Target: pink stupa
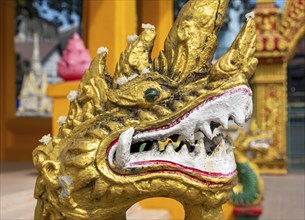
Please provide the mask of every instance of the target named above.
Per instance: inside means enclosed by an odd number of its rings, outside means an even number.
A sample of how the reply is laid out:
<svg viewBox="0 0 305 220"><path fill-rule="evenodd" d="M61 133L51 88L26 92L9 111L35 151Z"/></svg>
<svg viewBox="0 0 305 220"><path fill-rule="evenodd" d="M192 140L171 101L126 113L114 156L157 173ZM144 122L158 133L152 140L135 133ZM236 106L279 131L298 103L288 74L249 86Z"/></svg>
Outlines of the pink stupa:
<svg viewBox="0 0 305 220"><path fill-rule="evenodd" d="M58 75L66 81L73 80L78 80L82 78L82 76L87 68L89 67L91 60L90 56L87 49L85 47L83 42L78 33L74 33L72 38L69 40L66 48L63 52L62 58L61 59L58 63Z"/></svg>

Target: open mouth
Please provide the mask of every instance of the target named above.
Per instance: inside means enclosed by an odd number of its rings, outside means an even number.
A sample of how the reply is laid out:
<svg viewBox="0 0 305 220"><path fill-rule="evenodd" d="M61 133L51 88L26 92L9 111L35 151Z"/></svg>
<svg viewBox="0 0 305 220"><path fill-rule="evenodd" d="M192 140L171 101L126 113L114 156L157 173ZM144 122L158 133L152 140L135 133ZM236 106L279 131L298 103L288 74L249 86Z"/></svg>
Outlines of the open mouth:
<svg viewBox="0 0 305 220"><path fill-rule="evenodd" d="M227 128L228 120L233 120L237 125L242 126L250 117L252 113L252 91L246 86L239 86L226 91L219 95L211 97L169 124L158 128L144 131L136 131L131 128L122 133L118 139L108 148L108 160L111 167L117 172L127 174L133 169L138 169L142 172L146 172L152 170L158 170L162 171L165 167L170 170L175 170L180 171L186 174L195 173L200 176L217 177L228 177L233 176L236 172L236 165L232 148L231 142L216 128L220 126Z"/></svg>

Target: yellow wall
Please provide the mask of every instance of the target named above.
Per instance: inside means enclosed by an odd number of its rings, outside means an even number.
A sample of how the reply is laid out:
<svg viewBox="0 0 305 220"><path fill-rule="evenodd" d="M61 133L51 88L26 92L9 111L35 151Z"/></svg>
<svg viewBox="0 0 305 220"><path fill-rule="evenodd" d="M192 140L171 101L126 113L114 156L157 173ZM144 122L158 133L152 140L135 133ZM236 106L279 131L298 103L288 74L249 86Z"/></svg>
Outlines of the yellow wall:
<svg viewBox="0 0 305 220"><path fill-rule="evenodd" d="M59 116L66 116L68 113L69 108L69 104L70 104L67 98L67 96L71 90L77 90L79 82L77 81L73 81L71 82L67 82L58 84L50 85L47 90L47 96L48 96L52 97L53 101L52 120L52 134L53 136L57 135L59 127L57 121Z"/></svg>
<svg viewBox="0 0 305 220"><path fill-rule="evenodd" d="M152 55L153 58L157 57L159 53L163 48L165 40L173 23L173 17L174 19L173 10L173 0L155 0L151 1L140 0L138 3L138 9L139 25L138 32L141 33L141 23L148 23L153 24L156 28L157 34Z"/></svg>

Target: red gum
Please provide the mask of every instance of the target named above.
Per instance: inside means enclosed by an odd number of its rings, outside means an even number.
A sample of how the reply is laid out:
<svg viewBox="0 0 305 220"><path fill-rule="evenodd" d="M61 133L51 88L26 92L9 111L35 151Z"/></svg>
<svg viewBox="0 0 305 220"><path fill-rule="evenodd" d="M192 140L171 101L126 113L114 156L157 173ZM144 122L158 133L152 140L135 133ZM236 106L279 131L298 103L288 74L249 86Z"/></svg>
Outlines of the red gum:
<svg viewBox="0 0 305 220"><path fill-rule="evenodd" d="M220 173L203 171L195 168L189 167L179 164L170 161L158 160L151 160L147 161L135 162L128 165L143 165L145 166L153 164L156 165L169 165L180 168L185 172L189 172L190 173L194 172L199 174L202 176L217 178L218 177L223 178L232 176L238 172L235 170L226 174Z"/></svg>
<svg viewBox="0 0 305 220"><path fill-rule="evenodd" d="M194 181L202 183L208 186L219 186L217 187L227 185L226 183L217 183L210 181L200 179L193 176L187 175L187 174L180 171L168 170L164 169L160 171L150 171L146 172L149 174L158 173L175 174L179 173L179 174L191 179ZM140 173L139 175L141 175Z"/></svg>

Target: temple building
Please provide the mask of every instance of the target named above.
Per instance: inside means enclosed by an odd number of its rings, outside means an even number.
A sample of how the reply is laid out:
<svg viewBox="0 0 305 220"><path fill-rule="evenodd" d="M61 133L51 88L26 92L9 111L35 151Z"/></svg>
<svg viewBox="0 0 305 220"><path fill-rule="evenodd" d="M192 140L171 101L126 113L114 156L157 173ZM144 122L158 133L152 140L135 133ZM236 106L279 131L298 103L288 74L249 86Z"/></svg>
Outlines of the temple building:
<svg viewBox="0 0 305 220"><path fill-rule="evenodd" d="M38 34L34 34L33 42L34 46L33 47L33 51L31 67L31 71L29 74L25 74L23 81L19 98L19 105L18 109L16 113L17 116L39 116L50 117L52 109L52 103L51 98L46 96L46 91L48 84L47 80L47 76L42 70L40 61L39 46L39 38Z"/></svg>

